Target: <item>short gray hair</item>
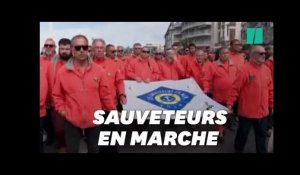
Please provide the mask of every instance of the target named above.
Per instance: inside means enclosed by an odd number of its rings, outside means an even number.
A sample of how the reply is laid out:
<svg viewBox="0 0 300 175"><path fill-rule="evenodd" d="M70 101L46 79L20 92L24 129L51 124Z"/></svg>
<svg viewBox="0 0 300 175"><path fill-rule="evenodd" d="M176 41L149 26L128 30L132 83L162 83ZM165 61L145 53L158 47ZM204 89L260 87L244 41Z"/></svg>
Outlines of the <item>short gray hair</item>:
<svg viewBox="0 0 300 175"><path fill-rule="evenodd" d="M106 45L105 40L101 38L95 38L97 39L93 39L92 45L93 45L97 42L100 42L104 44L102 45Z"/></svg>
<svg viewBox="0 0 300 175"><path fill-rule="evenodd" d="M74 46L74 43L75 39L80 38L82 38L86 40L88 46L88 41L87 37L81 34L78 35L74 36L71 41L71 45Z"/></svg>

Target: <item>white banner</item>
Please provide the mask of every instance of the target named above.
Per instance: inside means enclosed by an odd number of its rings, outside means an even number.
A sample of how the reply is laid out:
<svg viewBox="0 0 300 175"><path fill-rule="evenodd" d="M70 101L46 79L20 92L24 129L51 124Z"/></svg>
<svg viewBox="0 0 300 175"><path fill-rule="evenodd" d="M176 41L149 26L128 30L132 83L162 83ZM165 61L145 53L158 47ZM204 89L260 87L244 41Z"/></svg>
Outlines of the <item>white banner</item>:
<svg viewBox="0 0 300 175"><path fill-rule="evenodd" d="M124 110L142 110L140 111L150 110L199 110L203 111L208 109L216 112L220 110L228 110L227 108L208 97L201 89L193 78L188 78L190 79L176 80L160 81L148 83L139 83L135 81L125 80L125 89L127 96L127 104L123 106Z"/></svg>

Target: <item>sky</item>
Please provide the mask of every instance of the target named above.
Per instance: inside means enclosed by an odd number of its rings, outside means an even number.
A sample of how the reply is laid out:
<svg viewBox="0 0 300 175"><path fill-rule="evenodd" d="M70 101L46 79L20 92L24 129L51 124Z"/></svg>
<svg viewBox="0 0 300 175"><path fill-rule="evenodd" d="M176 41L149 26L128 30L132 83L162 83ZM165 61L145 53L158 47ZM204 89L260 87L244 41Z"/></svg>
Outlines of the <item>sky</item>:
<svg viewBox="0 0 300 175"><path fill-rule="evenodd" d="M46 38L50 37L53 38L57 45L60 38L68 38L70 39L74 36L78 34L82 34L86 36L89 41L90 46L93 38L103 38L107 44L119 45L132 47L135 42L139 42L143 45L147 44L160 45L163 47L165 43L164 36L170 23L171 22L40 22L40 49L42 48Z"/></svg>

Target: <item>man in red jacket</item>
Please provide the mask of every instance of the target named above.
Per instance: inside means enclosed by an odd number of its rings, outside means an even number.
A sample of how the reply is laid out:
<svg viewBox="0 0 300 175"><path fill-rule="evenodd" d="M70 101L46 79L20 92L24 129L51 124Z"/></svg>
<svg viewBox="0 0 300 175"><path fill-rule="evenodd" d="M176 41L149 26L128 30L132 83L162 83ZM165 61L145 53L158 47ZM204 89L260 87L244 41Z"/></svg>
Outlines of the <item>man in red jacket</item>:
<svg viewBox="0 0 300 175"><path fill-rule="evenodd" d="M177 80L185 78L185 71L183 67L178 59L174 50L167 50L166 55L166 59L162 61L161 66L161 74L164 80Z"/></svg>
<svg viewBox="0 0 300 175"><path fill-rule="evenodd" d="M235 39L230 42L230 50L229 57L234 64L239 68L241 66L245 63L245 58L244 53L241 53L242 46L239 40Z"/></svg>
<svg viewBox="0 0 300 175"><path fill-rule="evenodd" d="M239 99L238 112L239 120L239 124L237 134L235 140L235 152L243 152L251 127L253 126L255 131L256 151L259 153L267 153L267 117L269 114L269 107L272 114L273 110L273 83L271 73L269 69L264 65L265 59L265 49L261 46L256 46L251 47L250 57L250 61L243 66L238 73L237 79L234 82L229 97L227 101L227 107L231 110L234 102L237 98Z"/></svg>
<svg viewBox="0 0 300 175"><path fill-rule="evenodd" d="M44 131L45 127L46 115L46 100L50 93L50 87L52 86L51 81L52 81L51 72L51 64L49 61L42 59L40 61L40 152L42 153L44 152L43 139Z"/></svg>
<svg viewBox="0 0 300 175"><path fill-rule="evenodd" d="M99 153L98 141L100 129L100 126L96 126L93 122L94 118L94 112L97 110L111 110L115 109L114 101L105 72L102 68L91 60L88 56L88 39L83 35L77 35L72 38L71 43L73 56L59 71L56 78L52 95L54 100L55 108L65 120L65 127L66 151L69 153L78 153L80 141L82 134L87 136L87 145L89 153Z"/></svg>
<svg viewBox="0 0 300 175"><path fill-rule="evenodd" d="M52 68L51 72L53 79L53 85L55 81L55 78L60 68L64 66L71 57L72 56L71 49L71 40L66 38L61 38L58 43L59 47L59 53L51 60L52 66ZM65 153L65 146L64 127L64 120L54 108L54 103L52 99L51 102L51 110L52 122L53 124L55 137L57 141L57 145L58 153Z"/></svg>
<svg viewBox="0 0 300 175"><path fill-rule="evenodd" d="M150 51L149 48L143 46L140 57L138 57L133 60L129 62L126 72L126 76L131 80L135 80L138 82L143 82L147 83L161 80L161 74L158 67L157 63L152 59L149 58Z"/></svg>
<svg viewBox="0 0 300 175"><path fill-rule="evenodd" d="M236 78L237 70L237 68L232 62L229 58L229 51L227 47L221 47L219 51L219 59L213 63L212 68L213 70L211 74L207 74L207 75L204 80L204 91L206 92L210 92L209 88L211 88L212 96L213 99L219 103L225 106L233 83ZM219 135L218 140L221 144L224 140L223 138L224 132L224 126L222 125L216 125L216 129L219 131ZM210 87L210 83L211 81L211 85ZM228 121L227 119L227 123L228 125Z"/></svg>
<svg viewBox="0 0 300 175"><path fill-rule="evenodd" d="M274 70L273 55L273 47L272 45L268 45L265 49L266 49L266 58L265 65L271 70L271 74L273 78L273 82L274 80L274 75L273 68ZM273 116L271 115L269 115L268 120L268 136L270 137L272 132L273 124Z"/></svg>
<svg viewBox="0 0 300 175"><path fill-rule="evenodd" d="M51 145L53 144L55 139L54 132L54 128L52 120L53 117L51 111L53 111L52 107L51 106L51 95L49 95L46 100L46 115L44 124L45 130L47 134L47 139L46 144ZM55 41L51 38L47 38L45 41L43 49L44 50L44 54L40 56L40 60L44 60L50 63L54 61L56 57L57 56L55 51L56 47ZM48 87L51 93L51 88L53 87Z"/></svg>

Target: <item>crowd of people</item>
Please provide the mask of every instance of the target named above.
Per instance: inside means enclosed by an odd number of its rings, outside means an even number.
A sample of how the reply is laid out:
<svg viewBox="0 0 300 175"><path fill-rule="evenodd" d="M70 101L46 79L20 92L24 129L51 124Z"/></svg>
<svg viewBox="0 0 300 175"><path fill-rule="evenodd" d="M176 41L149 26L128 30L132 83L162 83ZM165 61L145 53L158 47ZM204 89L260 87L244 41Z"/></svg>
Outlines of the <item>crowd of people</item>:
<svg viewBox="0 0 300 175"><path fill-rule="evenodd" d="M234 147L236 152L243 152L251 127L254 128L256 147L257 153L267 153L267 138L272 131L273 97L273 48L270 44L266 46L256 45L249 47L243 47L239 40L232 40L229 47L221 47L214 54L209 47L202 49L197 48L193 43L183 50L179 50L179 44L165 50L160 48L151 53L149 48L138 43L134 43L132 54L124 54L124 47L106 43L104 39L94 39L90 45L85 35L76 35L71 39L63 38L58 41L58 55L55 51L57 46L54 40L50 38L46 39L40 59L40 150L44 153L44 136L47 135L47 144L56 143L57 153L78 153L80 140L85 135L89 153L110 152L117 152L114 148L97 147L99 132L104 129L115 130L115 126L102 127L93 124L93 115L96 110L102 109L107 111L114 110L123 111L122 105L127 103L124 80L133 80L146 83L165 80L178 80L192 77L206 94L219 103L227 107L230 111L228 117L236 115L238 126ZM215 126L219 133L219 143L224 143L224 126Z"/></svg>

